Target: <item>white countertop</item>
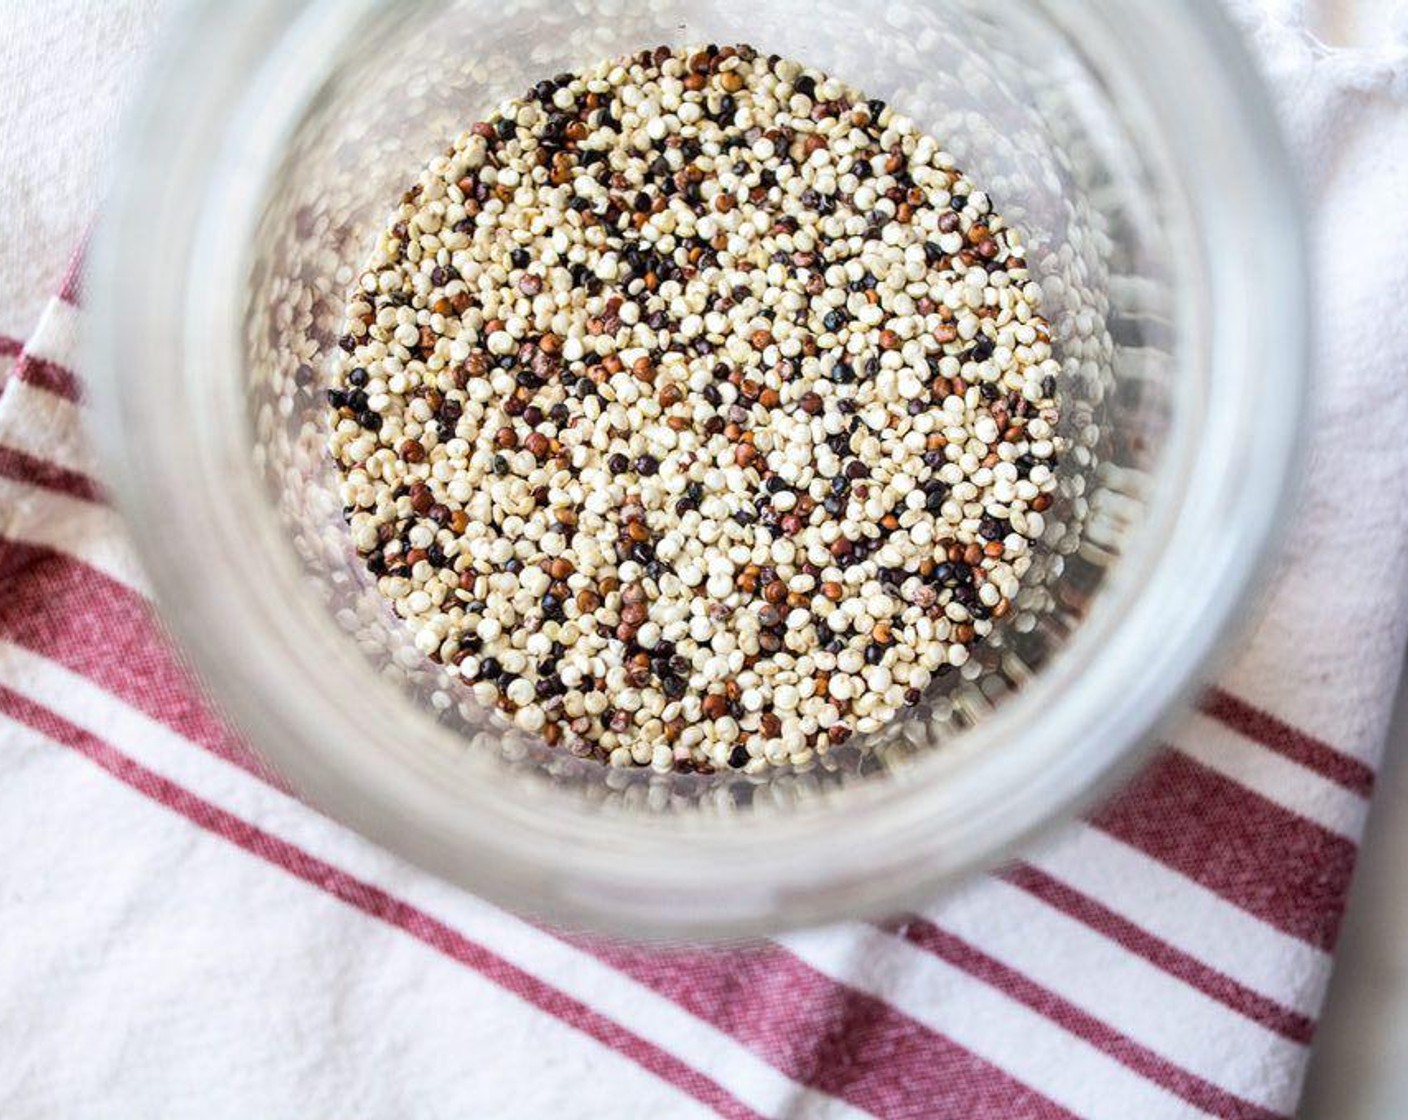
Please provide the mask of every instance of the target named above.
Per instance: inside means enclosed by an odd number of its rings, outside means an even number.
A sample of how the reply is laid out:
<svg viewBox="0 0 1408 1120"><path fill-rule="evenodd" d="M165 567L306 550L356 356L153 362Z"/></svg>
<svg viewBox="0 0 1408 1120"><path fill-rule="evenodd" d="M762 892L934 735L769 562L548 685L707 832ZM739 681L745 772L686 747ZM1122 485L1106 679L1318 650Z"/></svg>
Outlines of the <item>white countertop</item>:
<svg viewBox="0 0 1408 1120"><path fill-rule="evenodd" d="M1299 1120L1393 1120L1408 1116L1408 679L1405 675L1377 783L1365 841L1362 846L1326 1007L1318 1029Z"/></svg>

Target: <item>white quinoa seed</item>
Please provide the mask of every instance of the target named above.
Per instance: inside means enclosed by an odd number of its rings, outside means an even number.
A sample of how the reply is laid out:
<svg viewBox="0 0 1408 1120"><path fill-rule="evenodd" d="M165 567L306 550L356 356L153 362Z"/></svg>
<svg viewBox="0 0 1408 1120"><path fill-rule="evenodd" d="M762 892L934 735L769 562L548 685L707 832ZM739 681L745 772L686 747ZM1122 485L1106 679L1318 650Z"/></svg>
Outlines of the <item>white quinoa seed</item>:
<svg viewBox="0 0 1408 1120"><path fill-rule="evenodd" d="M340 468L352 540L424 654L449 663L481 706L502 708L524 730L616 766L706 770L800 763L884 724L945 671L975 672L968 650L1010 612L1034 543L1048 528L1063 440L1056 430L1059 364L1018 239L937 142L882 104L800 64L736 48L646 52L540 84L461 136L407 191L365 272L349 283L342 362L332 391L329 448Z"/></svg>

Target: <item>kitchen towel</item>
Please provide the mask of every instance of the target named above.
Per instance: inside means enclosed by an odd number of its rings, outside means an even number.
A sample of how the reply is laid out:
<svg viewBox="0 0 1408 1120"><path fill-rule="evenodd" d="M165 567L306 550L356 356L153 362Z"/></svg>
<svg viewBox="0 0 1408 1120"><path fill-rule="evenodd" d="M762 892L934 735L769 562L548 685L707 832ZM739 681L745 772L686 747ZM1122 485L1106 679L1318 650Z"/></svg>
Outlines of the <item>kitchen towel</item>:
<svg viewBox="0 0 1408 1120"><path fill-rule="evenodd" d="M1306 480L1266 613L1247 648L1129 790L1021 859L900 923L846 925L731 949L647 948L559 934L500 911L404 864L289 797L211 714L160 629L119 519L105 500L82 426L85 407L74 353L83 300L75 272L35 325L10 308L11 360L0 391L0 1011L0 1115L26 1117L885 1117L935 1120L1273 1118L1293 1113L1324 988L1408 628L1408 398L1408 256L1408 37L1368 49L1328 50L1307 32L1299 3L1236 6L1274 87L1308 187L1319 334ZM72 249L8 237L0 264L6 294ZM101 44L133 67L157 5L121 4L133 17ZM103 136L74 129L69 167L92 170ZM8 69L0 85L32 81Z"/></svg>

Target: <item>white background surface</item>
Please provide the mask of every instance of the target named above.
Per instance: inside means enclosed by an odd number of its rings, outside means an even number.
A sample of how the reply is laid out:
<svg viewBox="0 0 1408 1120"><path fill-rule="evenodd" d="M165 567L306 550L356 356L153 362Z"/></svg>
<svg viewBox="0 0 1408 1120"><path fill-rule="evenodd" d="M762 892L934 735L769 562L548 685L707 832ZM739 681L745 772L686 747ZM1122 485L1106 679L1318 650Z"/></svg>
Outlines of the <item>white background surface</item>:
<svg viewBox="0 0 1408 1120"><path fill-rule="evenodd" d="M1376 789L1365 842L1362 848L1327 1004L1320 1021L1300 1116L1301 1120L1398 1120L1408 1116L1408 680L1405 676Z"/></svg>

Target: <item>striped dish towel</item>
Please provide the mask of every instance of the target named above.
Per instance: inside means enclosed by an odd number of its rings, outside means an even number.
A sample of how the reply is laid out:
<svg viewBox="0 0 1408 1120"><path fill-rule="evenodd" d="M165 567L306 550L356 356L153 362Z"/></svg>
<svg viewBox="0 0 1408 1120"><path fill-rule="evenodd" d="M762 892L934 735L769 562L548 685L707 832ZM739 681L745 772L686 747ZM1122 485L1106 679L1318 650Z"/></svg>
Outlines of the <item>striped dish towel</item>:
<svg viewBox="0 0 1408 1120"><path fill-rule="evenodd" d="M73 347L82 316L77 282L68 281L24 344L12 344L0 398L0 1026L0 1114L11 1117L798 1117L872 1116L932 1120L1274 1118L1293 1112L1324 988L1408 625L1408 399L1401 382L1408 351L1408 260L1401 252L1408 167L1383 152L1408 153L1407 71L1401 53L1326 52L1288 25L1248 19L1311 179L1322 337L1306 489L1265 617L1248 649L1130 790L999 874L983 877L923 913L885 925L854 924L731 949L649 949L555 933L491 907L411 868L309 809L280 787L210 713L154 620L146 588L80 429L84 407Z"/></svg>

